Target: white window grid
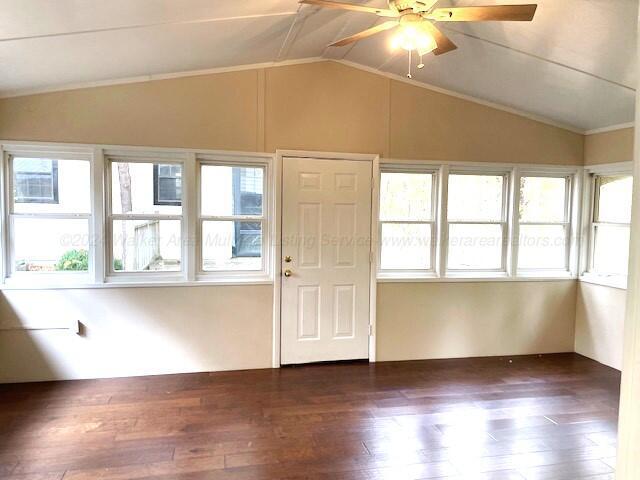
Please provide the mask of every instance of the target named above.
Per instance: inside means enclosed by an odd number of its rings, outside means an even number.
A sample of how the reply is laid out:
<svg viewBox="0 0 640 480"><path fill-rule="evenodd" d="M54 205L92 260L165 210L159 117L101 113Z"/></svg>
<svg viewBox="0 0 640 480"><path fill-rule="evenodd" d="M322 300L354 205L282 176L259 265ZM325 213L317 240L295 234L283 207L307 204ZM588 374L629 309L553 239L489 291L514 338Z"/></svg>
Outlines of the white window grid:
<svg viewBox="0 0 640 480"><path fill-rule="evenodd" d="M105 271L107 278L119 281L126 280L134 281L142 278L158 280L177 281L184 279L186 271L185 248L181 249L180 270L172 271L118 271L114 270L113 241L113 226L116 221L128 221L135 220L150 221L175 220L180 221L181 229L181 242L184 246L186 241L184 237L185 229L185 188L183 184L181 203L182 214L152 214L112 213L112 165L116 163L179 164L184 170L184 161L176 156L145 154L139 155L115 154L111 155L107 154L104 161L105 217L104 239L105 251Z"/></svg>
<svg viewBox="0 0 640 480"><path fill-rule="evenodd" d="M443 217L443 223L445 227L444 238L442 245L444 259L442 263L446 266L445 273L454 276L468 275L475 273L480 273L481 275L492 274L506 274L507 270L509 250L508 246L509 233L510 191L512 180L509 170L476 167L474 168L454 168L447 171L446 178L447 186L450 175L491 176L501 176L503 179L502 191L501 214L498 220L483 221L459 219L453 220L449 220L446 210ZM496 225L500 226L501 232L501 257L500 266L496 268L470 268L464 269L450 268L448 262L449 262L448 253L450 225ZM446 198L441 199L443 204L448 203L448 186Z"/></svg>
<svg viewBox="0 0 640 480"><path fill-rule="evenodd" d="M599 202L599 182L602 177L617 176L631 176L631 172L625 171L614 171L608 172L593 173L590 174L590 200L589 221L588 244L586 272L592 275L611 277L626 277L626 275L621 275L609 274L595 271L595 249L596 233L598 228L617 228L630 230L631 224L626 222L611 222L601 221L598 214Z"/></svg>
<svg viewBox="0 0 640 480"><path fill-rule="evenodd" d="M233 278L237 277L241 278L264 277L269 274L271 243L270 228L268 220L269 206L269 184L270 174L268 162L260 162L249 159L220 159L215 156L203 156L198 156L197 167L197 206L196 249L197 274L199 279L211 279L222 275ZM201 171L204 166L214 166L258 168L262 169L262 215L202 215L201 201L202 197L201 184ZM240 221L260 223L262 239L261 250L261 270L204 270L204 261L202 236L203 232L203 223L209 221Z"/></svg>
<svg viewBox="0 0 640 480"><path fill-rule="evenodd" d="M67 283L61 278L67 274L46 275L52 280L41 284L46 287L70 287L115 282L119 284L208 283L260 283L273 281L272 235L274 226L270 223L275 201L271 196L273 154L160 148L62 144L37 142L1 142L0 147L2 201L2 219L0 240L2 244L2 281L17 288L32 284L37 272L23 272L28 279L14 282L11 277L12 248L10 234L12 213L9 156L82 160L91 161L91 214L71 214L75 218L85 218L90 224L89 275L80 279L76 272L70 272L73 279ZM586 210L594 206L586 201L589 184L587 177L577 172L594 171L590 168L469 162L412 161L394 160L381 164L381 171L424 171L434 174L434 181L431 225L434 238L431 255L433 268L428 271L378 271L378 278L384 281L386 273L399 274L397 278L388 277L391 281L423 278L427 281L459 277L463 280L502 278L525 279L535 276L541 279L575 277L580 262L582 272L586 272L591 244L587 241L591 218ZM114 276L110 232L110 172L113 159L129 161L146 161L153 163L183 163L182 215L174 216L182 221L183 244L181 270L167 277L165 272L118 272ZM220 217L200 217L198 177L199 162L228 165L264 166L263 213L261 219L263 242L263 271L227 271L203 272L200 266L201 248L199 234L201 220L226 218ZM446 271L448 223L446 206L449 169L454 173L499 174L505 175L502 218L500 223L505 241L501 271ZM518 245L513 245L519 226L516 197L519 193L519 175L540 176L544 173L554 176L567 175L571 182L573 199L567 202L569 211L565 224L570 234L580 226L583 236L571 236L570 270L563 276L558 272L535 275L528 271L516 271ZM577 221L582 214L582 227ZM577 201L577 193L585 200ZM581 261L577 260L579 248Z"/></svg>
<svg viewBox="0 0 640 480"><path fill-rule="evenodd" d="M90 207L89 213L76 213L72 212L58 213L23 213L15 212L13 177L13 158L45 158L63 161L68 160L88 161L91 168L91 156L86 153L77 152L72 149L53 149L25 148L19 147L1 152L4 166L2 173L4 182L4 212L5 228L2 242L5 253L2 263L3 277L18 280L22 279L31 281L42 282L52 281L62 283L86 283L95 270L96 265L94 252L95 248L95 241L91 241L92 237L92 226L93 208ZM68 220L83 220L87 221L88 243L88 271L84 272L76 271L58 272L54 271L20 272L15 269L16 262L14 237L15 229L15 220L20 218L35 219ZM94 172L90 172L91 180Z"/></svg>
<svg viewBox="0 0 640 480"><path fill-rule="evenodd" d="M382 244L378 250L378 262L379 268L378 273L380 277L398 277L407 276L411 277L428 276L435 276L437 268L437 258L438 226L437 216L439 192L439 169L421 166L399 166L387 165L380 168L380 177L384 173L432 174L431 205L430 220L386 220L378 219L378 238L382 240L382 229L384 224L400 224L423 225L430 225L431 237L429 246L424 248L429 248L430 264L430 268L426 269L384 269L381 267L382 263ZM377 199L380 203L381 198Z"/></svg>
<svg viewBox="0 0 640 480"><path fill-rule="evenodd" d="M514 186L514 218L515 218L513 234L514 242L519 242L519 226L562 226L564 230L565 260L563 266L558 268L534 268L520 269L517 267L518 261L517 257L518 247L512 249L513 261L517 272L526 274L533 273L542 273L547 272L551 274L554 272L561 272L565 273L571 271L571 254L572 244L571 239L573 232L573 199L575 195L575 175L549 172L531 171L524 170L516 172ZM520 187L521 179L525 177L537 177L560 178L565 180L564 219L558 222L538 221L533 222L529 221L521 221L519 216L520 194L521 192Z"/></svg>

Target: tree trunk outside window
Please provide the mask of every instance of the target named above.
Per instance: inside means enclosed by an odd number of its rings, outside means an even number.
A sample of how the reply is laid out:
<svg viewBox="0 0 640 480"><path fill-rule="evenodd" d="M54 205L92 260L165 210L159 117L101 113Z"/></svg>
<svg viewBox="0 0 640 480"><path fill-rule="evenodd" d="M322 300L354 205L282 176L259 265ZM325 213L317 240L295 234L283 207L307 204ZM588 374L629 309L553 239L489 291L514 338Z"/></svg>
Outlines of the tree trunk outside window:
<svg viewBox="0 0 640 480"><path fill-rule="evenodd" d="M120 190L120 197L123 215L132 211L131 186L131 177L128 163L118 163L118 174ZM122 269L126 271L127 265L127 223L123 221L122 224L122 260Z"/></svg>

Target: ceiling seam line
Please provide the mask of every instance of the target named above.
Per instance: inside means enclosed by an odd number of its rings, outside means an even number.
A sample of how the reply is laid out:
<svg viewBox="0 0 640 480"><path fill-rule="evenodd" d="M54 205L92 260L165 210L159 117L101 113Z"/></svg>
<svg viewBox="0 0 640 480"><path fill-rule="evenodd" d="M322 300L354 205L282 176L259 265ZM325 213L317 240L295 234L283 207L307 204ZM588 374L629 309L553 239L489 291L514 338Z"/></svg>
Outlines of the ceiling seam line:
<svg viewBox="0 0 640 480"><path fill-rule="evenodd" d="M637 90L626 85L586 71L549 59L518 49L490 40L471 34L460 31L446 26L442 26L443 29L452 32L474 39L518 53L549 63L583 74L633 92Z"/></svg>
<svg viewBox="0 0 640 480"><path fill-rule="evenodd" d="M138 29L151 28L162 26L177 25L192 25L227 21L242 20L294 15L298 12L281 12L279 13L253 15L230 17L212 18L161 22L145 24L140 24L126 25L114 27L108 27L96 29L80 30L69 32L62 32L36 35L8 38L0 38L0 43L14 42L28 40L34 40L46 38L52 38L86 34Z"/></svg>
<svg viewBox="0 0 640 480"><path fill-rule="evenodd" d="M285 47L287 51L286 54L290 50L291 46L288 46L289 39L295 27L299 20L300 13L301 7L300 3L296 12L293 18L293 20L277 55L275 61L280 61L285 53ZM292 41L294 42L297 37L297 33ZM306 16L302 21L306 20Z"/></svg>

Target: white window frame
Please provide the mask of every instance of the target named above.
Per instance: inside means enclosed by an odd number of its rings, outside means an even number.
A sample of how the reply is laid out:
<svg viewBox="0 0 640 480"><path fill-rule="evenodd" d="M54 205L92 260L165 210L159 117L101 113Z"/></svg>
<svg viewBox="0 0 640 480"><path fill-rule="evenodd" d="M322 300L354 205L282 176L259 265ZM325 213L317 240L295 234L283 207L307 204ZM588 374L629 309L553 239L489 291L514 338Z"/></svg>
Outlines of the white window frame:
<svg viewBox="0 0 640 480"><path fill-rule="evenodd" d="M501 220L483 221L459 220L448 220L448 211L443 219L445 227L445 237L446 241L443 240L443 248L447 250L443 259L445 270L445 275L449 277L465 277L476 276L480 277L493 276L508 276L508 256L509 252L508 243L509 236L510 196L509 194L512 182L512 176L509 169L490 167L485 168L479 167L456 167L454 166L449 168L446 176L447 186L447 196L441 200L448 205L448 183L450 175L493 176L503 176L502 203ZM449 267L449 260L448 256L449 244L449 235L450 225L499 225L501 228L502 237L501 256L501 267L493 269L453 269Z"/></svg>
<svg viewBox="0 0 640 480"><path fill-rule="evenodd" d="M105 213L105 234L104 238L105 252L105 268L106 280L115 282L138 281L142 279L149 281L179 281L186 280L186 268L185 247L181 251L180 270L171 272L165 271L116 271L113 267L113 225L115 221L140 220L179 220L181 225L181 242L183 246L187 243L184 238L185 226L185 200L187 187L183 183L181 205L182 213L178 215L166 214L156 214L112 213L112 164L117 163L177 164L184 170L185 159L181 155L146 152L111 152L107 151L104 155L105 201L104 209Z"/></svg>
<svg viewBox="0 0 640 480"><path fill-rule="evenodd" d="M518 170L515 176L514 188L515 192L514 201L514 232L513 261L516 274L529 277L537 276L570 275L572 270L572 263L571 259L573 226L575 224L574 205L576 177L575 173L528 170ZM560 178L565 180L564 221L558 222L548 222L540 221L528 222L520 220L519 210L521 190L521 180L525 177L535 177ZM541 226L563 226L565 234L565 261L563 267L555 268L518 268L518 253L520 241L520 227L528 225Z"/></svg>
<svg viewBox="0 0 640 480"><path fill-rule="evenodd" d="M595 230L600 225L618 226L622 228L630 228L630 224L624 223L599 222L595 221L598 191L596 187L598 177L622 175L633 177L632 161L585 167L583 174L584 193L583 198L583 211L582 250L580 262L580 280L585 282L622 289L627 289L628 275L604 274L593 271L595 248Z"/></svg>
<svg viewBox="0 0 640 480"><path fill-rule="evenodd" d="M382 174L387 173L428 174L432 175L431 216L431 220L420 220L416 221L408 220L382 220L380 217L380 203L382 200L382 193L380 192L378 200L378 219L377 223L378 239L382 240L382 228L384 224L427 224L431 226L430 262L431 267L427 269L382 269L382 244L380 243L377 252L378 278L382 279L407 278L435 278L437 274L438 259L437 254L437 245L439 236L438 215L439 183L440 171L438 167L402 165L394 165L390 164L381 166L380 171L379 185L382 184Z"/></svg>
<svg viewBox="0 0 640 480"><path fill-rule="evenodd" d="M378 268L377 277L378 282L452 282L485 281L538 281L574 279L578 278L580 251L580 238L575 232L579 232L582 212L582 167L546 165L538 164L518 164L498 163L386 159L381 161L380 171L437 171L437 198L435 203L436 217L435 271L424 275L421 271L399 270L390 275ZM502 263L505 268L501 270L445 270L448 253L448 224L447 217L448 189L448 178L450 174L463 173L481 175L507 175L507 181L503 185L503 222L489 222L503 225L502 229L504 242L502 253ZM570 178L571 186L567 200L569 212L567 216L569 240L567 244L568 269L517 270L518 242L513 240L519 238L519 180L521 176L545 176ZM454 222L453 223L483 223L481 222ZM378 244L378 261L381 248ZM380 203L379 192L376 204Z"/></svg>
<svg viewBox="0 0 640 480"><path fill-rule="evenodd" d="M271 176L271 162L268 158L235 156L229 157L221 155L198 155L197 160L196 184L197 202L196 216L197 220L196 233L196 262L197 280L214 280L222 278L238 278L260 280L266 280L270 278L272 245L271 238L271 201L270 186L272 181ZM258 216L254 215L231 215L227 216L203 215L201 209L201 173L203 166L215 166L263 168L262 214ZM261 270L230 270L204 271L202 236L202 226L204 221L247 221L260 222L262 231L262 249L261 253L262 265Z"/></svg>
<svg viewBox="0 0 640 480"><path fill-rule="evenodd" d="M91 282L96 270L95 247L94 217L95 213L93 200L90 196L90 208L89 213L14 213L12 158L45 158L59 160L75 160L88 162L90 170L89 176L90 186L90 192L93 192L93 181L94 177L92 155L88 149L62 146L16 145L5 145L0 149L1 169L1 177L3 193L2 198L2 218L3 222L2 235L2 281L9 285L18 285L27 283L36 286L53 284L66 285L85 284ZM85 220L88 225L87 232L90 239L87 246L88 254L88 272L21 272L15 270L15 251L13 238L15 218L50 219L64 220L68 219Z"/></svg>

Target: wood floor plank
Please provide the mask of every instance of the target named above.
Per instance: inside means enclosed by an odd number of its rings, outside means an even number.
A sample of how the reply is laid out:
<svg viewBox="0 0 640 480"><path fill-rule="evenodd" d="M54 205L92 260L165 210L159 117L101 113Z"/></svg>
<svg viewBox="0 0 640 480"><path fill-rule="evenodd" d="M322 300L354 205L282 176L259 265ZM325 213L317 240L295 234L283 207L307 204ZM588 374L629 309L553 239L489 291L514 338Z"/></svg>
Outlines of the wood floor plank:
<svg viewBox="0 0 640 480"><path fill-rule="evenodd" d="M573 479L611 480L614 467L620 373L573 353L524 357L369 363L360 362L258 370L64 382L0 385L0 478L8 480L130 480L263 480L267 479L310 480L415 480L433 478L448 480L554 480Z"/></svg>

